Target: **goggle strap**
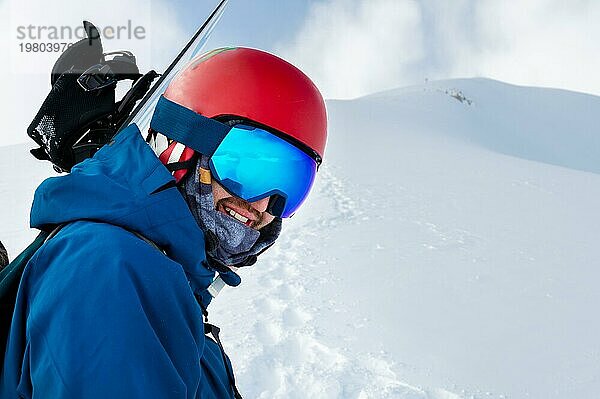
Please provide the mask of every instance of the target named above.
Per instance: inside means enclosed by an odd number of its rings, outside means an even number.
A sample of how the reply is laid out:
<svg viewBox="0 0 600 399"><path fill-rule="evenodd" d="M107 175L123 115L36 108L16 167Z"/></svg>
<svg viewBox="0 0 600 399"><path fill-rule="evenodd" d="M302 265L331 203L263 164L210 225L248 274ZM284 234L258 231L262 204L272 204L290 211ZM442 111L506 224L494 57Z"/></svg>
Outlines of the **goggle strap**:
<svg viewBox="0 0 600 399"><path fill-rule="evenodd" d="M176 170L189 169L196 165L196 160L195 158L191 158L191 159L184 161L180 161L166 164L165 167L171 172L178 171Z"/></svg>
<svg viewBox="0 0 600 399"><path fill-rule="evenodd" d="M157 104L152 118L150 124L151 129L161 133L166 136L207 156L212 156L231 128L231 127L212 119L203 116L189 109L169 100L162 95Z"/></svg>
<svg viewBox="0 0 600 399"><path fill-rule="evenodd" d="M279 195L277 194L273 194L272 196L271 194L269 201L266 211L267 212L272 215L280 217L284 209L285 204L285 200Z"/></svg>

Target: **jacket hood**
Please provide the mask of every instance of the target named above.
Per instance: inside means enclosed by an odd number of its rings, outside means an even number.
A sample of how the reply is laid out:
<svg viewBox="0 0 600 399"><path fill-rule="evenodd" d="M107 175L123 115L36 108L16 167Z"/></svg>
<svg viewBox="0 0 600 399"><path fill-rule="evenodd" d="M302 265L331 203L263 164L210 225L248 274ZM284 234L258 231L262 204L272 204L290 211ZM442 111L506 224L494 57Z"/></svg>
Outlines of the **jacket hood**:
<svg viewBox="0 0 600 399"><path fill-rule="evenodd" d="M47 179L36 190L31 211L30 226L36 228L82 220L91 220L115 225L140 234L154 242L173 260L181 264L189 278L194 292L198 293L206 288L212 280L214 273L204 267L205 256L204 237L185 201L175 185L175 180L143 139L136 125L130 125L116 136L113 141L101 148L94 156L74 166L70 174Z"/></svg>

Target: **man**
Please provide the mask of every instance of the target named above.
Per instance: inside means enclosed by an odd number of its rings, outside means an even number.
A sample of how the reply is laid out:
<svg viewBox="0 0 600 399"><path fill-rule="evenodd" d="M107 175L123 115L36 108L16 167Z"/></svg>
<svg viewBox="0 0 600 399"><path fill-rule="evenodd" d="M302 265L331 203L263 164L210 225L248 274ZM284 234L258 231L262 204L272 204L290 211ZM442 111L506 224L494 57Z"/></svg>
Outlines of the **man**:
<svg viewBox="0 0 600 399"><path fill-rule="evenodd" d="M0 398L218 398L239 397L230 363L219 342L204 333L219 331L202 321L212 297L210 288L216 273L228 285L240 284L234 268L253 264L259 254L273 244L279 234L282 220L296 212L309 192L324 149L326 137L326 117L323 99L313 83L294 66L266 52L243 48L219 49L195 59L178 74L158 103L146 142L135 125L127 127L91 158L75 166L68 175L48 179L37 189L31 213L32 227L61 226L28 263L22 278L13 318L0 385Z"/></svg>

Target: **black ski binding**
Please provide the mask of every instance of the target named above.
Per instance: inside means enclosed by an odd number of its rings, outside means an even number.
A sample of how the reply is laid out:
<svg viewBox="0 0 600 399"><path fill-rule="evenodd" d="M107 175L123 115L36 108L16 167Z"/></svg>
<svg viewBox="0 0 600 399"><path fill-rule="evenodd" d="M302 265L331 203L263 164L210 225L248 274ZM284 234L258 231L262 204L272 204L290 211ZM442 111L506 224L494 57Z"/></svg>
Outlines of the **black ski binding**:
<svg viewBox="0 0 600 399"><path fill-rule="evenodd" d="M143 75L139 72L134 55L128 51L104 53L99 33L96 26L85 20L83 24L87 36L67 49L57 60L51 72L51 90L34 119L28 128L27 133L40 147L31 151L32 155L41 160L50 160L57 172L67 172L77 163L91 156L112 138L120 124L129 116L136 102L140 100L149 89L152 82L158 75L154 70ZM120 102L115 100L115 93L117 83L122 80L133 80L132 87Z"/></svg>

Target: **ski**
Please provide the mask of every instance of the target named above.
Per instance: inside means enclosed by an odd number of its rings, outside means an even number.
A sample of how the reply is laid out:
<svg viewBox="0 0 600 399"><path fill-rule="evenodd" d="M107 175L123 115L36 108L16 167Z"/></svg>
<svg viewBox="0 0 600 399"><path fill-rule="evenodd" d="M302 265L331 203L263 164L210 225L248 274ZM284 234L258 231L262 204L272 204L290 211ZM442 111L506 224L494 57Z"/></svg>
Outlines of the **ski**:
<svg viewBox="0 0 600 399"><path fill-rule="evenodd" d="M164 72L148 91L137 106L119 128L117 132L133 123L137 125L141 133L146 132L149 127L153 112L160 97L164 92L169 84L182 67L188 63L192 58L200 53L222 15L229 0L222 0L188 42ZM225 285L221 277L217 276L208 288L208 290L212 297L216 297Z"/></svg>
<svg viewBox="0 0 600 399"><path fill-rule="evenodd" d="M139 129L143 134L148 129L152 115L157 102L166 89L168 85L174 77L181 69L187 63L203 49L207 41L223 14L229 0L221 0L209 16L186 44L164 72L152 86L136 107L116 131L116 133L133 123L137 125Z"/></svg>

